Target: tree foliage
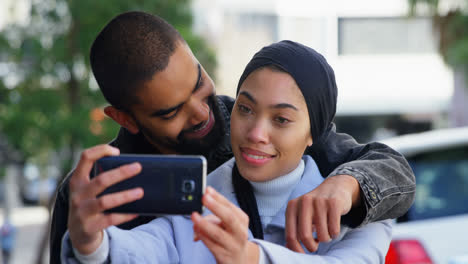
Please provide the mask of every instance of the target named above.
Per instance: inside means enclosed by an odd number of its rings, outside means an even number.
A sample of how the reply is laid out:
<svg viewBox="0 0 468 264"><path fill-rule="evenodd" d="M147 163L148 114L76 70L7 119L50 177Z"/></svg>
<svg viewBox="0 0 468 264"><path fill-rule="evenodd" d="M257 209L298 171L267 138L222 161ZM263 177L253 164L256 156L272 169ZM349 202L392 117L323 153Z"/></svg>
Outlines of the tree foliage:
<svg viewBox="0 0 468 264"><path fill-rule="evenodd" d="M82 148L109 141L115 136L118 126L104 116L100 108L105 102L92 76L88 59L90 46L101 28L116 15L126 11L139 10L159 15L177 28L193 49L194 53L209 72L214 70L215 64L214 54L209 50L203 40L193 34L191 30L192 18L189 0L79 0L31 0L30 15L27 24L8 24L0 33L0 136L8 141L9 146L19 152L22 161L54 151L59 151L67 170L70 166L75 152Z"/></svg>
<svg viewBox="0 0 468 264"><path fill-rule="evenodd" d="M434 29L439 37L439 41L438 45L440 54L442 55L446 63L452 66L468 66L468 1L464 0L456 2L452 1L426 0L408 0L410 5L410 14L416 14L422 12L422 10L428 10L433 19L433 23ZM441 2L454 5L447 12L441 13L440 10Z"/></svg>

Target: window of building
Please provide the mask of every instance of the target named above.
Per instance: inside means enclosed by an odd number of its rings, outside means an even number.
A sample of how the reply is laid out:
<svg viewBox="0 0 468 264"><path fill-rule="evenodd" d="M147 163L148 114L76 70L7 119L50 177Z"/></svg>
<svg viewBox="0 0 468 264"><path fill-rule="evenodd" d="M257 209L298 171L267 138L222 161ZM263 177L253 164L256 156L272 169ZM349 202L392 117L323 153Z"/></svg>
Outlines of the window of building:
<svg viewBox="0 0 468 264"><path fill-rule="evenodd" d="M419 54L436 52L434 32L432 29L432 23L430 18L422 17L417 18L397 17L391 17L381 18L338 18L338 51L340 55L371 54L389 54L414 53Z"/></svg>

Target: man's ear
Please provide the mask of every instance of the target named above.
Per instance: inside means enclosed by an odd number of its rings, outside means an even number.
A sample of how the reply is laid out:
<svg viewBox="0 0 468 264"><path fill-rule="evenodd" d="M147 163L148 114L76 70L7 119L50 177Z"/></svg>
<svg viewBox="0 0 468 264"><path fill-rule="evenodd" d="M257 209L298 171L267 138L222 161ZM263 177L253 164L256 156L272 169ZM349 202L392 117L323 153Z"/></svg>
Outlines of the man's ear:
<svg viewBox="0 0 468 264"><path fill-rule="evenodd" d="M137 134L139 131L139 129L134 119L131 115L124 111L118 109L112 106L108 106L104 108L104 110L105 114L111 118L121 126L125 128L130 132L133 134Z"/></svg>

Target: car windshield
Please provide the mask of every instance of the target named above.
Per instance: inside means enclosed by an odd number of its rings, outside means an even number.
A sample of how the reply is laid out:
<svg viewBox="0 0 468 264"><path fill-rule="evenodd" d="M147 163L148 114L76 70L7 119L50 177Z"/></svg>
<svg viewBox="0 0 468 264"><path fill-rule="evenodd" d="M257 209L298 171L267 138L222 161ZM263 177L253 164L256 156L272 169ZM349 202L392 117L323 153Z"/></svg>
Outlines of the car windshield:
<svg viewBox="0 0 468 264"><path fill-rule="evenodd" d="M454 148L423 154L408 160L413 170L416 177L416 194L414 204L402 221L408 221L455 215L468 213L468 148Z"/></svg>

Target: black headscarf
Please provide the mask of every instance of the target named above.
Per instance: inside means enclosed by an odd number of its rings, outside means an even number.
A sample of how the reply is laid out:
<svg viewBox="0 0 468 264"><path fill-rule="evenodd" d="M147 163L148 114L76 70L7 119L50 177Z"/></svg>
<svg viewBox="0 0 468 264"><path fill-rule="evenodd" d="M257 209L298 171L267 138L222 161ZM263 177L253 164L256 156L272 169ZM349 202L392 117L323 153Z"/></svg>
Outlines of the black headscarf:
<svg viewBox="0 0 468 264"><path fill-rule="evenodd" d="M335 80L334 72L323 56L311 48L296 42L285 40L265 47L255 54L246 67L239 81L236 94L238 94L242 84L251 73L258 69L269 65L273 65L278 67L290 74L295 81L304 96L308 110L312 137L313 141L317 141L331 124L336 112L337 94L337 88ZM249 216L249 228L252 232L255 238L263 239L263 233L262 226L254 193L251 184L239 174L236 164L233 170L233 183L234 189L239 205Z"/></svg>
<svg viewBox="0 0 468 264"><path fill-rule="evenodd" d="M285 40L265 47L255 54L246 67L239 81L236 94L238 94L240 87L247 77L254 71L265 66L274 65L282 69L291 75L300 89L305 99L308 108L311 130L311 134L314 141L318 141L321 136L331 123L336 113L337 95L337 88L335 80L334 71L321 54L311 48L296 42Z"/></svg>

